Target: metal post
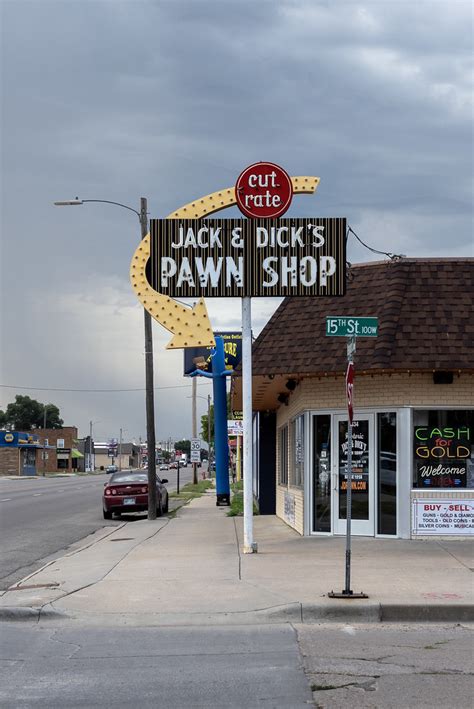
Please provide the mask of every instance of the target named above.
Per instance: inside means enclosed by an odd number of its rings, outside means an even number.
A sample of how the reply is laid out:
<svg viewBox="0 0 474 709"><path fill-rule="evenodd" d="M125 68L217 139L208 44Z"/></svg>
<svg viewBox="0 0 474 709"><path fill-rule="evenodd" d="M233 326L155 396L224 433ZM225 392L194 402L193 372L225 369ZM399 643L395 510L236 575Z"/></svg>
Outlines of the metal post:
<svg viewBox="0 0 474 709"><path fill-rule="evenodd" d="M148 520L155 520L157 517L156 471L155 421L154 412L154 388L152 322L150 313L144 308L145 352L145 370L147 437L148 461ZM140 216L141 234L142 240L148 234L148 227L147 199L142 197L140 200Z"/></svg>
<svg viewBox="0 0 474 709"><path fill-rule="evenodd" d="M179 496L180 490L180 463L178 458L177 465L177 493Z"/></svg>
<svg viewBox="0 0 474 709"><path fill-rule="evenodd" d="M192 438L196 439L197 435L197 379L194 377L192 380ZM193 484L196 485L198 481L197 478L197 463L193 462L192 464L193 468Z"/></svg>
<svg viewBox="0 0 474 709"><path fill-rule="evenodd" d="M351 562L351 520L352 486L352 424L350 420L348 420L347 457L347 476L346 499L346 557L345 580L345 588L344 593L348 595L352 594L350 584Z"/></svg>
<svg viewBox="0 0 474 709"><path fill-rule="evenodd" d="M368 598L367 594L361 593L354 593L351 589L351 530L352 508L352 448L353 428L352 424L353 406L352 392L351 390L350 406L348 401L348 421L347 444L347 473L346 496L346 542L345 565L345 588L340 594L333 591L329 592L327 597L334 598L357 599ZM349 373L349 366L353 364L356 347L356 336L350 336L347 340L347 356L348 366L347 373Z"/></svg>
<svg viewBox="0 0 474 709"><path fill-rule="evenodd" d="M210 403L211 397L209 393L207 397L208 407L208 419L207 424L208 422L207 431L208 453L208 477L211 478L211 470L210 466L211 464L211 428L210 407Z"/></svg>
<svg viewBox="0 0 474 709"><path fill-rule="evenodd" d="M122 428L120 428L119 437L119 471L123 470L122 469Z"/></svg>
<svg viewBox="0 0 474 709"><path fill-rule="evenodd" d="M90 424L89 447L89 472L92 472L92 427L93 423L91 419Z"/></svg>
<svg viewBox="0 0 474 709"><path fill-rule="evenodd" d="M251 320L251 297L243 297L242 302L242 377L243 399L243 461L244 533L243 553L253 553L257 551L257 545L253 540L253 486L252 463L252 343Z"/></svg>
<svg viewBox="0 0 474 709"><path fill-rule="evenodd" d="M46 405L44 405L43 426L43 477L45 477L46 471L46 453L45 443L46 415L47 409Z"/></svg>

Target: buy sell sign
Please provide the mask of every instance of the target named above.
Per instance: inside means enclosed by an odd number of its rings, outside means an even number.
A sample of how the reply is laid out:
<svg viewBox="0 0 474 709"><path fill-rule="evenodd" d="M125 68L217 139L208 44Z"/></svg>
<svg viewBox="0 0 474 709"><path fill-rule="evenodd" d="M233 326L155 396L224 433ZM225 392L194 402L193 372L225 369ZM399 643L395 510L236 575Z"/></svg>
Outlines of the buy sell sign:
<svg viewBox="0 0 474 709"><path fill-rule="evenodd" d="M154 290L172 297L228 297L341 296L345 294L346 253L345 248L346 218L296 218L292 219L151 219L151 252L147 272L148 281Z"/></svg>

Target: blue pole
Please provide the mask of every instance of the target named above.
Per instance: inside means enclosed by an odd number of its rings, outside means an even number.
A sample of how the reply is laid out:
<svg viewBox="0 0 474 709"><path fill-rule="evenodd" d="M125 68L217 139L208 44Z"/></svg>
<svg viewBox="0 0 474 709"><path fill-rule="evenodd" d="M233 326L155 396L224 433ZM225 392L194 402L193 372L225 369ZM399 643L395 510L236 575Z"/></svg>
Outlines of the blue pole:
<svg viewBox="0 0 474 709"><path fill-rule="evenodd" d="M226 377L233 374L233 370L226 370L225 364L224 345L222 337L215 336L216 346L212 354L212 373L196 370L189 376L202 376L213 379L214 409L214 429L216 476L216 505L230 505L229 456L227 422L227 404Z"/></svg>
<svg viewBox="0 0 474 709"><path fill-rule="evenodd" d="M220 336L215 338L216 343L215 354L213 358L213 381L214 403L214 419L216 474L216 488L217 504L230 504L229 469L228 435L227 426L227 406L224 347L223 340Z"/></svg>

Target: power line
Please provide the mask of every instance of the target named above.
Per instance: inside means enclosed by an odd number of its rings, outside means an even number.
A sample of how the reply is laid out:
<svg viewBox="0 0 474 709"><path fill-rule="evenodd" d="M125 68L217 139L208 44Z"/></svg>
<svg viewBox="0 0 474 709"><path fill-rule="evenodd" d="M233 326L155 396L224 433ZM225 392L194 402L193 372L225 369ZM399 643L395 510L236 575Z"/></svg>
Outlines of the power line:
<svg viewBox="0 0 474 709"><path fill-rule="evenodd" d="M384 255L388 257L392 260L398 260L406 256L403 254L397 254L390 252L383 251L375 249L364 242L349 225L348 227L348 234L352 233L359 242L366 248L370 251L377 254Z"/></svg>
<svg viewBox="0 0 474 709"><path fill-rule="evenodd" d="M26 390L39 391L48 391L86 393L109 393L140 392L145 391L145 388L115 389L79 389L35 387L10 385L0 384L0 388L5 388ZM183 388L191 389L191 385L175 385L177 386L154 387L155 390L165 390Z"/></svg>

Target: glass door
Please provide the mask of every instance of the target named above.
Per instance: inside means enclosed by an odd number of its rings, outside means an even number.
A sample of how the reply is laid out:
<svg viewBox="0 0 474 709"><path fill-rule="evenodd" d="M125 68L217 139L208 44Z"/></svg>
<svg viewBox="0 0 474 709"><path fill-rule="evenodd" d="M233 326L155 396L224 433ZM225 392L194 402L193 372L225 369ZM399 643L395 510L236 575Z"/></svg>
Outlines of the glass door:
<svg viewBox="0 0 474 709"><path fill-rule="evenodd" d="M353 422L352 441L352 479L351 530L354 535L374 536L375 532L375 459L374 450L375 438L373 414L359 415ZM348 420L346 415L336 415L334 419L333 483L334 491L334 534L346 534L347 471L348 431Z"/></svg>

